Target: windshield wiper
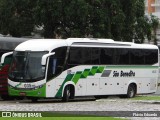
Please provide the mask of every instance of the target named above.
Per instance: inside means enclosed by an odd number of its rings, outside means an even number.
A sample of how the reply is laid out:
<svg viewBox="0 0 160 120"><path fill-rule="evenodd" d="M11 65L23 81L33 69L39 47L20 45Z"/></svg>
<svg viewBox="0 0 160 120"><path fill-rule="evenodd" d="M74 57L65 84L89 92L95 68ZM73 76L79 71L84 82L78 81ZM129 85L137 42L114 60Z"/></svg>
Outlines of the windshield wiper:
<svg viewBox="0 0 160 120"><path fill-rule="evenodd" d="M25 68L25 76L27 80L27 75L30 77L28 78L32 80L33 77L31 73L30 74L30 70L29 67L30 69L29 64L29 59Z"/></svg>
<svg viewBox="0 0 160 120"><path fill-rule="evenodd" d="M24 79L28 80L27 79L27 73L32 80L32 77L29 73L29 55L30 54L26 53L26 59L24 71Z"/></svg>

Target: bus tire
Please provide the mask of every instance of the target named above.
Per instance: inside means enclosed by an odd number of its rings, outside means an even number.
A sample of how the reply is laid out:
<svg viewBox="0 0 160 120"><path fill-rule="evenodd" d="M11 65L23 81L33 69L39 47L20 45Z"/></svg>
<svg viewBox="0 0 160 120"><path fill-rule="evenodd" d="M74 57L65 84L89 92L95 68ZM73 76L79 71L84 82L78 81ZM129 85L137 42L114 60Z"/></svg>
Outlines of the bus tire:
<svg viewBox="0 0 160 120"><path fill-rule="evenodd" d="M132 84L130 84L127 91L127 96L125 97L130 98L131 98L135 97L136 93L136 85Z"/></svg>
<svg viewBox="0 0 160 120"><path fill-rule="evenodd" d="M71 92L70 87L71 86L67 85L64 90L62 100L64 102L68 102L71 95Z"/></svg>

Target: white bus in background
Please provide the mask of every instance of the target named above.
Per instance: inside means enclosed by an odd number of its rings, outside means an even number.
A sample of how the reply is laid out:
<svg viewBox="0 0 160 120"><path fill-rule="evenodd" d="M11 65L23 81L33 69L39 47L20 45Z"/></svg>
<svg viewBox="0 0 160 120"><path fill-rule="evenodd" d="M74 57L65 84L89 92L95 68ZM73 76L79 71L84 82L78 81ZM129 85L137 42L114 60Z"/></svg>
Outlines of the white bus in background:
<svg viewBox="0 0 160 120"><path fill-rule="evenodd" d="M142 44L138 44L126 42L117 42L110 39L100 39L78 38L69 38L66 40L56 39L34 40L30 40L25 42L21 44L16 47L13 53L13 58L10 69L8 77L9 90L9 94L13 96L26 96L33 100L31 101L36 101L40 98L62 98L63 101L67 101L77 96L89 96L102 97L108 95L122 95L131 98L138 94L142 94L155 93L157 89L158 72L159 64L158 57L159 51L157 46L153 45ZM6 52L1 60L3 64L3 59L7 56Z"/></svg>

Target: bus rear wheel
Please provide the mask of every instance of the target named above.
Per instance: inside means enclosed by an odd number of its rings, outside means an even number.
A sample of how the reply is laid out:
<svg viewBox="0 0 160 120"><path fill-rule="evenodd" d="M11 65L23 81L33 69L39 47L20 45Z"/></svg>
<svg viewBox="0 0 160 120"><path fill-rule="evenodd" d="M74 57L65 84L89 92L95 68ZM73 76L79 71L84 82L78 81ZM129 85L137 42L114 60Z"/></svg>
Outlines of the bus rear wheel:
<svg viewBox="0 0 160 120"><path fill-rule="evenodd" d="M128 88L127 95L126 97L128 98L132 98L135 97L136 91L136 86L134 84L130 84Z"/></svg>

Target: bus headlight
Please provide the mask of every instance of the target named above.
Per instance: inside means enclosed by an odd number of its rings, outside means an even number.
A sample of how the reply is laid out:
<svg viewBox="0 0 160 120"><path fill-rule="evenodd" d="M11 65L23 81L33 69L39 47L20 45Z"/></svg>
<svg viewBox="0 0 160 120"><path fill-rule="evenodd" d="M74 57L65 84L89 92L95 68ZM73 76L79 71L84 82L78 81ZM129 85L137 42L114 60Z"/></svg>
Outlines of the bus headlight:
<svg viewBox="0 0 160 120"><path fill-rule="evenodd" d="M43 87L43 85L39 85L41 86L36 86L35 85L34 90L39 89Z"/></svg>

